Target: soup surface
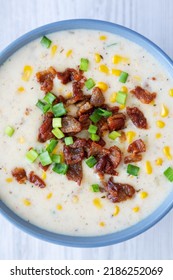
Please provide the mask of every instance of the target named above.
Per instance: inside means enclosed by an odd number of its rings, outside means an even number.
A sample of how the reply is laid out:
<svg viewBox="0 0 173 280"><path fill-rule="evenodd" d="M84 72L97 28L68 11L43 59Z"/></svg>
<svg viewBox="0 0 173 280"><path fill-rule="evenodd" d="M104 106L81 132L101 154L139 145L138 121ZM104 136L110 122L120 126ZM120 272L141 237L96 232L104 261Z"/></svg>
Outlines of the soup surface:
<svg viewBox="0 0 173 280"><path fill-rule="evenodd" d="M173 95L173 81L157 61L143 48L121 37L101 31L81 30L73 30L54 33L45 36L51 41L38 39L26 45L9 58L0 68L0 88L1 92L0 117L0 199L19 216L33 224L53 232L80 236L101 235L122 230L140 221L153 212L169 194L172 189L171 163L173 152L173 134L171 130L173 111L172 101ZM42 123L50 110L55 110L50 115L51 120L56 119L51 130L51 137L44 138ZM83 154L79 162L69 161L67 157L78 155L79 150ZM51 92L54 97L64 96L55 103L51 99L52 95L47 96L48 100L44 99L46 92ZM107 128L102 130L101 122L92 118L95 111ZM74 132L72 128L74 117L80 127L78 132ZM96 100L100 105L91 100L95 87L99 96ZM75 91L79 90L82 97L74 102ZM61 114L56 111L55 104L61 104L59 109L66 110ZM86 139L84 145L78 144L75 139ZM80 114L87 122L79 122L79 111L82 107ZM49 147L51 139L55 140L54 150ZM91 145L103 151L92 152ZM43 165L49 163L48 169L40 165L40 160ZM64 82L64 70L69 78ZM92 166L91 161L96 159L96 164ZM85 110L82 106L87 104L89 108ZM73 155L68 150L73 147ZM109 149L116 146L117 151ZM66 120L69 115L71 121ZM113 111L112 106L117 106ZM76 147L71 146L76 142ZM24 174L17 171L23 170Z"/></svg>

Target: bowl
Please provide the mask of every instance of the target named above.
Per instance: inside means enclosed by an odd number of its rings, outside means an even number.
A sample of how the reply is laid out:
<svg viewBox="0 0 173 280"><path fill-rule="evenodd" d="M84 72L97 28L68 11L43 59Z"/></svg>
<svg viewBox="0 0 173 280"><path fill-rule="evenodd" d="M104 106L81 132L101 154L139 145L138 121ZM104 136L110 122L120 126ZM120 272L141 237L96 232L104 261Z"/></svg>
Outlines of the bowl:
<svg viewBox="0 0 173 280"><path fill-rule="evenodd" d="M0 211L8 220L21 229L30 234L40 239L61 245L77 247L94 247L105 246L122 242L138 235L142 233L160 221L173 207L173 190L159 207L151 214L143 220L132 226L121 231L101 236L95 236L83 237L58 234L47 231L29 223L18 216L12 211L0 200ZM52 23L38 28L24 35L13 42L0 53L0 64L4 63L13 53L28 43L37 38L47 34L59 31L73 29L88 29L104 31L119 35L136 43L144 48L154 57L159 61L168 73L173 73L173 63L169 57L157 46L152 42L143 36L125 27L112 23L103 21L86 19L77 19L75 20L69 20Z"/></svg>

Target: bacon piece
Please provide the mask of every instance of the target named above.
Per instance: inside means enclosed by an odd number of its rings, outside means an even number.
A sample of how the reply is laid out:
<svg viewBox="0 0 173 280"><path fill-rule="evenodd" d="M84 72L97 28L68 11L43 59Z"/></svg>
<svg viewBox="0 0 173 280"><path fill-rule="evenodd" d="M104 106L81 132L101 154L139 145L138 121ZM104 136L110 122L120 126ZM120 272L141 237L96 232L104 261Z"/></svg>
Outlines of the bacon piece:
<svg viewBox="0 0 173 280"><path fill-rule="evenodd" d="M88 129L91 123L91 120L89 119L90 113L85 113L87 114L83 114L78 118L80 119L78 119L82 126L82 129L86 130L87 129Z"/></svg>
<svg viewBox="0 0 173 280"><path fill-rule="evenodd" d="M82 130L82 126L80 122L73 117L69 115L62 118L62 127L61 129L63 133L77 133L81 131Z"/></svg>
<svg viewBox="0 0 173 280"><path fill-rule="evenodd" d="M98 87L94 87L94 90L93 88L92 93L90 101L91 104L96 107L99 107L104 104L105 100L104 96L100 88Z"/></svg>
<svg viewBox="0 0 173 280"><path fill-rule="evenodd" d="M38 176L32 171L29 173L29 178L28 178L30 182L34 184L36 186L40 187L41 188L45 188L46 186L45 182Z"/></svg>
<svg viewBox="0 0 173 280"><path fill-rule="evenodd" d="M86 141L87 140L78 138L78 140L77 138L73 144L68 146L64 145L63 151L64 153L65 161L66 163L72 165L70 164L75 164L83 160L84 156L84 146L86 145Z"/></svg>
<svg viewBox="0 0 173 280"><path fill-rule="evenodd" d="M69 180L70 180L74 181L78 183L78 185L80 185L82 180L83 175L82 170L82 162L80 161L77 163L69 165L68 170L66 174L66 175L68 179Z"/></svg>
<svg viewBox="0 0 173 280"><path fill-rule="evenodd" d="M85 147L87 142L87 140L82 138L78 138L74 137L74 143L69 146L72 148Z"/></svg>
<svg viewBox="0 0 173 280"><path fill-rule="evenodd" d="M118 174L116 170L114 170L114 167L112 163L107 155L106 155L102 157L101 157L97 163L95 167L95 171L101 175L103 176L103 174L108 174L112 175L117 176Z"/></svg>
<svg viewBox="0 0 173 280"><path fill-rule="evenodd" d="M101 137L98 142L97 140L97 144L98 144L103 147L107 144L106 143Z"/></svg>
<svg viewBox="0 0 173 280"><path fill-rule="evenodd" d="M44 115L44 117L43 122L40 128L39 127L38 141L42 143L45 142L50 139L54 136L52 133L52 128L53 130L52 123L53 113L49 112Z"/></svg>
<svg viewBox="0 0 173 280"><path fill-rule="evenodd" d="M97 156L102 157L102 156L110 154L110 151L108 149L104 148L100 145L94 142L92 142L89 150L89 156Z"/></svg>
<svg viewBox="0 0 173 280"><path fill-rule="evenodd" d="M138 139L138 140L133 141L128 147L127 151L130 153L138 154L146 151L146 147L145 144L142 139Z"/></svg>
<svg viewBox="0 0 173 280"><path fill-rule="evenodd" d="M12 173L12 176L16 179L19 184L24 184L26 182L27 178L26 172L23 168L17 167L13 169L11 173Z"/></svg>
<svg viewBox="0 0 173 280"><path fill-rule="evenodd" d="M124 201L133 197L135 193L135 191L134 187L128 184L117 183L113 182L113 177L110 177L110 178L105 186L105 189L108 193L107 197L114 203L120 202Z"/></svg>
<svg viewBox="0 0 173 280"><path fill-rule="evenodd" d="M134 162L138 162L142 160L142 155L140 154L131 154L129 155L124 158L124 162L125 164Z"/></svg>
<svg viewBox="0 0 173 280"><path fill-rule="evenodd" d="M84 99L84 95L82 90L83 84L84 83L78 82L73 82L72 85L73 93L73 97L67 100L67 105L73 104Z"/></svg>
<svg viewBox="0 0 173 280"><path fill-rule="evenodd" d="M37 80L41 85L41 90L46 91L44 92L48 92L52 90L53 88L53 81L56 75L56 70L52 67L47 68L49 69L39 72L36 73Z"/></svg>
<svg viewBox="0 0 173 280"><path fill-rule="evenodd" d="M109 148L110 154L109 153L109 158L111 162L112 163L114 168L117 168L121 161L122 155L121 151L117 146L113 146Z"/></svg>
<svg viewBox="0 0 173 280"><path fill-rule="evenodd" d="M107 119L104 117L102 117L97 124L98 128L97 134L101 137L103 136L105 132L109 130L108 123L107 124Z"/></svg>
<svg viewBox="0 0 173 280"><path fill-rule="evenodd" d="M86 102L79 108L78 113L77 111L78 116L82 116L80 115L90 112L92 113L93 109L93 107L88 101Z"/></svg>
<svg viewBox="0 0 173 280"><path fill-rule="evenodd" d="M108 126L110 131L115 131L116 129L116 131L124 128L125 124L126 116L122 113L116 113L118 114L114 114L114 115L109 117L107 120Z"/></svg>
<svg viewBox="0 0 173 280"><path fill-rule="evenodd" d="M135 126L142 129L147 129L148 127L147 121L143 113L136 107L127 107L127 109L126 110L129 117Z"/></svg>
<svg viewBox="0 0 173 280"><path fill-rule="evenodd" d="M48 169L50 165L43 166L40 161L39 163L39 167L46 172Z"/></svg>
<svg viewBox="0 0 173 280"><path fill-rule="evenodd" d="M57 76L59 80L60 79L62 84L66 84L70 82L76 80L74 81L79 81L85 77L83 77L83 73L80 69L80 71L78 71L75 69L71 68L67 68L64 72L57 72Z"/></svg>
<svg viewBox="0 0 173 280"><path fill-rule="evenodd" d="M134 87L136 88L130 91L130 92L136 96L136 98L138 98L142 103L147 104L151 103L156 97L156 93L154 92L155 93L150 93L150 92L144 89L139 86L136 86L138 87Z"/></svg>

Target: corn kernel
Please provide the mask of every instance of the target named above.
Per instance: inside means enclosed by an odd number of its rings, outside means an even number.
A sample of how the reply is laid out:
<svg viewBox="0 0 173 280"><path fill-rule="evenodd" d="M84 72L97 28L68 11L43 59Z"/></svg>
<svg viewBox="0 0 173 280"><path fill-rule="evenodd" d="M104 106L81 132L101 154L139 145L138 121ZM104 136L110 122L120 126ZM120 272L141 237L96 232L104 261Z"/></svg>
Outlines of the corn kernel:
<svg viewBox="0 0 173 280"><path fill-rule="evenodd" d="M13 178L9 177L10 178L6 178L6 182L9 183L13 182Z"/></svg>
<svg viewBox="0 0 173 280"><path fill-rule="evenodd" d="M140 193L140 197L141 199L145 199L148 195L148 193L143 191L143 192Z"/></svg>
<svg viewBox="0 0 173 280"><path fill-rule="evenodd" d="M162 137L162 134L160 133L158 133L154 136L158 139Z"/></svg>
<svg viewBox="0 0 173 280"><path fill-rule="evenodd" d="M120 76L120 75L122 71L118 69L113 69L111 70L111 74L112 74L116 76Z"/></svg>
<svg viewBox="0 0 173 280"><path fill-rule="evenodd" d="M157 166L162 165L163 162L162 158L159 158L155 160L156 165L159 165Z"/></svg>
<svg viewBox="0 0 173 280"><path fill-rule="evenodd" d="M98 82L97 84L97 88L98 87L104 92L108 89L108 85L106 83L102 82Z"/></svg>
<svg viewBox="0 0 173 280"><path fill-rule="evenodd" d="M139 212L140 208L137 206L132 209L134 213L135 212Z"/></svg>
<svg viewBox="0 0 173 280"><path fill-rule="evenodd" d="M161 112L161 117L167 117L169 113L169 111L167 107L163 104L162 103Z"/></svg>
<svg viewBox="0 0 173 280"><path fill-rule="evenodd" d="M114 92L113 92L110 97L110 102L112 103L116 102L116 94L118 93Z"/></svg>
<svg viewBox="0 0 173 280"><path fill-rule="evenodd" d="M119 206L116 205L114 209L114 211L113 216L117 216L118 215L120 210Z"/></svg>
<svg viewBox="0 0 173 280"><path fill-rule="evenodd" d="M21 138L18 138L19 143L22 144L25 142L25 138L23 137L19 137Z"/></svg>
<svg viewBox="0 0 173 280"><path fill-rule="evenodd" d="M98 63L100 62L102 58L100 54L96 53L95 54L95 62Z"/></svg>
<svg viewBox="0 0 173 280"><path fill-rule="evenodd" d="M51 56L53 57L57 51L58 46L57 45L53 45L51 48Z"/></svg>
<svg viewBox="0 0 173 280"><path fill-rule="evenodd" d="M99 198L95 198L93 201L93 204L97 207L95 208L101 209L103 206Z"/></svg>
<svg viewBox="0 0 173 280"><path fill-rule="evenodd" d="M119 107L120 110L123 110L126 106L122 104L120 104Z"/></svg>
<svg viewBox="0 0 173 280"><path fill-rule="evenodd" d="M102 227L106 226L105 225L105 223L103 222L101 222L98 224Z"/></svg>
<svg viewBox="0 0 173 280"><path fill-rule="evenodd" d="M44 180L46 179L47 175L45 171L43 171L42 174L41 178Z"/></svg>
<svg viewBox="0 0 173 280"><path fill-rule="evenodd" d="M78 203L79 199L80 198L76 195L74 195L72 199L73 203Z"/></svg>
<svg viewBox="0 0 173 280"><path fill-rule="evenodd" d="M126 138L128 143L131 143L136 135L137 134L133 131L130 131L126 132Z"/></svg>
<svg viewBox="0 0 173 280"><path fill-rule="evenodd" d="M71 48L70 50L67 51L66 56L67 57L71 56L72 52Z"/></svg>
<svg viewBox="0 0 173 280"><path fill-rule="evenodd" d="M146 161L145 165L146 173L148 174L152 174L152 167L150 161Z"/></svg>
<svg viewBox="0 0 173 280"><path fill-rule="evenodd" d="M142 80L140 76L133 76L133 80L134 79L140 82Z"/></svg>
<svg viewBox="0 0 173 280"><path fill-rule="evenodd" d="M165 146L163 149L164 156L165 155L168 159L169 160L173 159L172 158L172 156L170 152L170 147L169 146Z"/></svg>
<svg viewBox="0 0 173 280"><path fill-rule="evenodd" d="M128 63L129 61L129 59L128 58L117 55L114 55L112 58L112 63L114 64L123 63L121 62Z"/></svg>
<svg viewBox="0 0 173 280"><path fill-rule="evenodd" d="M62 152L59 152L60 157L61 155L61 163L64 163L65 159L64 157L64 153L61 151Z"/></svg>
<svg viewBox="0 0 173 280"><path fill-rule="evenodd" d="M101 40L106 40L107 38L107 36L103 35L102 35L98 38Z"/></svg>
<svg viewBox="0 0 173 280"><path fill-rule="evenodd" d="M63 208L61 204L58 204L56 207L57 210L61 211Z"/></svg>
<svg viewBox="0 0 173 280"><path fill-rule="evenodd" d="M66 98L70 98L74 95L73 94L72 92L68 92L66 95Z"/></svg>
<svg viewBox="0 0 173 280"><path fill-rule="evenodd" d="M103 64L99 66L99 71L107 74L109 73L109 70L107 66Z"/></svg>
<svg viewBox="0 0 173 280"><path fill-rule="evenodd" d="M23 202L25 206L30 206L31 204L30 200L26 199L24 199Z"/></svg>
<svg viewBox="0 0 173 280"><path fill-rule="evenodd" d="M22 80L26 81L30 81L29 80L32 74L33 70L31 66L27 65L26 65L23 70L22 76Z"/></svg>
<svg viewBox="0 0 173 280"><path fill-rule="evenodd" d="M20 86L22 87L20 87L16 90L20 93L24 92L25 91L24 87Z"/></svg>
<svg viewBox="0 0 173 280"><path fill-rule="evenodd" d="M165 124L164 122L159 120L159 121L156 122L157 127L162 128L166 125Z"/></svg>
<svg viewBox="0 0 173 280"><path fill-rule="evenodd" d="M169 94L172 98L173 97L173 88L169 90Z"/></svg>
<svg viewBox="0 0 173 280"><path fill-rule="evenodd" d="M127 93L128 91L127 87L126 86L122 86L121 89L121 91Z"/></svg>
<svg viewBox="0 0 173 280"><path fill-rule="evenodd" d="M47 194L46 198L49 199L51 199L53 195L51 192L48 194Z"/></svg>

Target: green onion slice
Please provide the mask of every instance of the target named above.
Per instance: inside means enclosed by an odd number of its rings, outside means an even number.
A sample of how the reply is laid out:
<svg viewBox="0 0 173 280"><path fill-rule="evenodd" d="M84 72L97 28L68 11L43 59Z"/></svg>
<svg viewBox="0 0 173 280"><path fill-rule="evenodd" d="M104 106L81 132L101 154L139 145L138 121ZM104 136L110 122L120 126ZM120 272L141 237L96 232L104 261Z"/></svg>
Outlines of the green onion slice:
<svg viewBox="0 0 173 280"><path fill-rule="evenodd" d="M100 192L100 186L97 184L92 184L91 187L92 191L95 192Z"/></svg>
<svg viewBox="0 0 173 280"><path fill-rule="evenodd" d="M51 156L52 162L57 163L61 163L61 155L52 154L54 155Z"/></svg>
<svg viewBox="0 0 173 280"><path fill-rule="evenodd" d="M74 140L73 142L73 137L69 136L70 137L65 137L64 140L66 145L70 145L73 144Z"/></svg>
<svg viewBox="0 0 173 280"><path fill-rule="evenodd" d="M32 163L37 159L38 155L38 153L33 149L29 150L26 154L26 159L31 163Z"/></svg>
<svg viewBox="0 0 173 280"><path fill-rule="evenodd" d="M96 124L101 118L103 116L99 115L98 116L97 110L97 108L91 115L90 117L89 117L92 122Z"/></svg>
<svg viewBox="0 0 173 280"><path fill-rule="evenodd" d="M89 61L89 60L85 58L81 58L80 63L80 70L84 71L88 71Z"/></svg>
<svg viewBox="0 0 173 280"><path fill-rule="evenodd" d="M56 98L56 96L50 92L48 92L43 99L45 102L51 105Z"/></svg>
<svg viewBox="0 0 173 280"><path fill-rule="evenodd" d="M53 128L60 127L62 127L62 118L53 118L52 123Z"/></svg>
<svg viewBox="0 0 173 280"><path fill-rule="evenodd" d="M108 137L113 140L117 139L116 138L121 136L121 134L116 131L111 131L113 132L109 133Z"/></svg>
<svg viewBox="0 0 173 280"><path fill-rule="evenodd" d="M112 116L112 112L101 108L97 108L99 109L96 109L97 114L101 116L107 117Z"/></svg>
<svg viewBox="0 0 173 280"><path fill-rule="evenodd" d="M43 36L40 42L44 47L49 48L52 42L50 39L45 36Z"/></svg>
<svg viewBox="0 0 173 280"><path fill-rule="evenodd" d="M173 182L173 168L169 167L164 171L164 173L165 177L171 182Z"/></svg>
<svg viewBox="0 0 173 280"><path fill-rule="evenodd" d="M52 162L51 156L49 155L48 151L44 151L46 152L41 153L39 156L40 161L42 165L43 166L50 165Z"/></svg>
<svg viewBox="0 0 173 280"><path fill-rule="evenodd" d="M97 131L98 127L94 125L91 124L89 127L88 132L90 133L94 133L94 135Z"/></svg>
<svg viewBox="0 0 173 280"><path fill-rule="evenodd" d="M134 165L128 164L127 169L127 173L134 176L138 176L138 175L140 168L139 167Z"/></svg>
<svg viewBox="0 0 173 280"><path fill-rule="evenodd" d="M56 138L60 139L64 137L65 136L63 132L57 127L53 129L52 132L56 137Z"/></svg>
<svg viewBox="0 0 173 280"><path fill-rule="evenodd" d="M100 136L96 134L92 133L90 135L90 139L93 141L99 141L100 140Z"/></svg>
<svg viewBox="0 0 173 280"><path fill-rule="evenodd" d="M53 171L59 174L64 174L65 175L66 174L68 169L68 165L64 163L59 163L55 164L55 166L53 167Z"/></svg>
<svg viewBox="0 0 173 280"><path fill-rule="evenodd" d="M97 161L94 156L90 156L89 158L85 160L86 164L91 168L97 163Z"/></svg>
<svg viewBox="0 0 173 280"><path fill-rule="evenodd" d="M127 94L127 93L120 91L118 91L116 97L116 102L120 104L125 105L126 104Z"/></svg>
<svg viewBox="0 0 173 280"><path fill-rule="evenodd" d="M12 137L12 135L13 135L15 131L13 127L9 126L8 125L5 129L5 134L10 137Z"/></svg>
<svg viewBox="0 0 173 280"><path fill-rule="evenodd" d="M126 83L127 79L129 74L126 72L121 72L119 79L120 82L122 83Z"/></svg>
<svg viewBox="0 0 173 280"><path fill-rule="evenodd" d="M64 104L61 102L57 104L52 107L52 111L55 116L55 117L59 117L65 115L67 112L65 108L64 109Z"/></svg>
<svg viewBox="0 0 173 280"><path fill-rule="evenodd" d="M85 83L86 88L90 90L91 89L95 86L95 83L93 79L91 78L89 78Z"/></svg>
<svg viewBox="0 0 173 280"><path fill-rule="evenodd" d="M48 153L52 153L58 143L58 140L52 139L48 145L46 149L48 152Z"/></svg>
<svg viewBox="0 0 173 280"><path fill-rule="evenodd" d="M41 111L45 114L50 108L51 107L50 104L46 104L44 103L40 100L38 100L38 103L37 101L36 105L40 110L41 108Z"/></svg>

